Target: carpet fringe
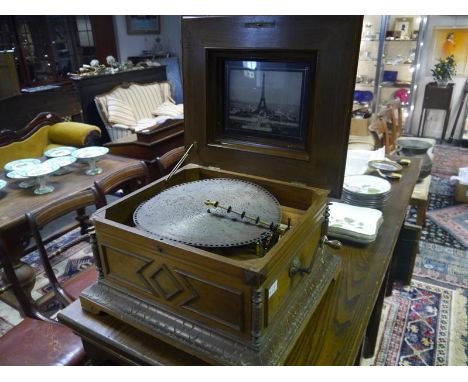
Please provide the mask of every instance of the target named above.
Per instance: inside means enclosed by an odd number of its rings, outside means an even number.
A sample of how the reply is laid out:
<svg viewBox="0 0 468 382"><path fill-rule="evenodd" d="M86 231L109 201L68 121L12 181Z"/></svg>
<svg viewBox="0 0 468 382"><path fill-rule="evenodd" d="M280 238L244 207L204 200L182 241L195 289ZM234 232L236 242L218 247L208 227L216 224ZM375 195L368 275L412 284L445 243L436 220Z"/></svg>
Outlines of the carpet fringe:
<svg viewBox="0 0 468 382"><path fill-rule="evenodd" d="M450 331L449 350L448 366L455 366L468 365L468 356L465 351L468 345L468 315L467 317L468 299L464 294L462 289L456 289L453 294L453 299L451 317L452 315Z"/></svg>

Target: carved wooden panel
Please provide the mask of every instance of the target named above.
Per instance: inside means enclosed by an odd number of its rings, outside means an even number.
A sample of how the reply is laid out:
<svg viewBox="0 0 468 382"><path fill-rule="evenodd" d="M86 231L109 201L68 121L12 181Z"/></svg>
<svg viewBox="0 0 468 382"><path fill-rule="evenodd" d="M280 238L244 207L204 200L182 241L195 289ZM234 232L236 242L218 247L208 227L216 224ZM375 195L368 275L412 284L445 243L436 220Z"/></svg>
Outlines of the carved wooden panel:
<svg viewBox="0 0 468 382"><path fill-rule="evenodd" d="M143 296L156 301L161 304L166 305L196 319L213 324L225 329L237 332L243 332L245 336L250 336L248 332L243 331L251 326L245 323L245 312L249 302L249 297L245 301L245 292L222 283L206 279L206 275L199 275L188 269L182 269L180 264L172 264L166 261L164 257L145 255L140 252L133 252L106 244L100 246L103 254L103 264L106 279L122 287L131 289Z"/></svg>

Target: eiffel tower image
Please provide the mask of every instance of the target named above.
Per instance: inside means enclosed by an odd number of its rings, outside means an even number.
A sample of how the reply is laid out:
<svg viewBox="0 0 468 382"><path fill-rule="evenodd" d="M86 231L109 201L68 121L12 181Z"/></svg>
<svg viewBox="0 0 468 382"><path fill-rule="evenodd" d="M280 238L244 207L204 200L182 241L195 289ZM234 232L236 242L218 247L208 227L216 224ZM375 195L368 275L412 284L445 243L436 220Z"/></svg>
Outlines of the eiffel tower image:
<svg viewBox="0 0 468 382"><path fill-rule="evenodd" d="M268 110L266 105L265 92L265 73L263 73L262 82L262 91L260 100L258 105L255 111L253 112L256 114L261 114L266 115L268 114Z"/></svg>

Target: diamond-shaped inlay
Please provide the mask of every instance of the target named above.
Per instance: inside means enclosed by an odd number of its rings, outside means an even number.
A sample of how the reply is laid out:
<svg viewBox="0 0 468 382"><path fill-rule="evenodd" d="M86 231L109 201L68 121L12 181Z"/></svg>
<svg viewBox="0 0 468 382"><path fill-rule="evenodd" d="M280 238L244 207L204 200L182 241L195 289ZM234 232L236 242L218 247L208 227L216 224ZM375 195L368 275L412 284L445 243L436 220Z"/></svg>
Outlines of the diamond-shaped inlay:
<svg viewBox="0 0 468 382"><path fill-rule="evenodd" d="M167 300L171 299L184 290L183 286L180 284L172 273L165 265L161 265L158 269L147 278L147 281Z"/></svg>

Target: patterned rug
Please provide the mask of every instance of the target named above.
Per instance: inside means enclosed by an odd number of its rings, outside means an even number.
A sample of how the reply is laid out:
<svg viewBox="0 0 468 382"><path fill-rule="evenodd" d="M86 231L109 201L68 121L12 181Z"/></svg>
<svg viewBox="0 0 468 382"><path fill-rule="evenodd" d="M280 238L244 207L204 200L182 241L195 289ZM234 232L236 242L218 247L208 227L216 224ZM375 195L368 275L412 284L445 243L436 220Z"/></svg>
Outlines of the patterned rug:
<svg viewBox="0 0 468 382"><path fill-rule="evenodd" d="M455 206L429 211L426 216L443 229L448 232L461 242L466 247L468 247L468 203Z"/></svg>
<svg viewBox="0 0 468 382"><path fill-rule="evenodd" d="M410 286L395 285L392 296L385 299L383 314L381 322L379 341L375 357L364 364L379 366L429 366L468 365L468 354L467 299L468 295L466 291L457 290L446 285L434 283L414 277Z"/></svg>
<svg viewBox="0 0 468 382"><path fill-rule="evenodd" d="M430 186L428 198L428 210L427 217L433 211L449 207L454 205L454 198L453 198L455 186L450 184L448 176L432 174L432 180ZM426 221L421 234L421 240L432 243L451 247L456 249L467 250L468 246L456 238L455 236L445 229L426 217ZM408 211L407 222L415 224L416 222L416 217L417 211L415 207L409 207Z"/></svg>

